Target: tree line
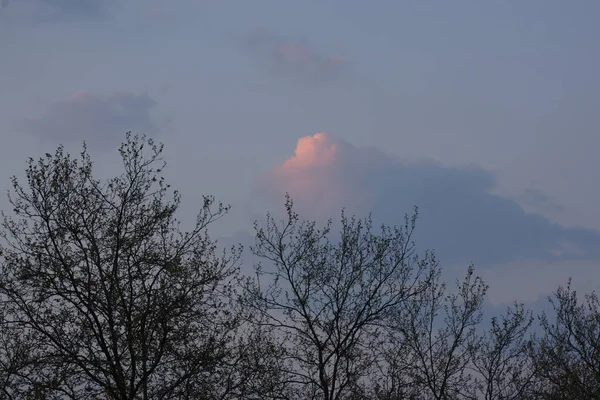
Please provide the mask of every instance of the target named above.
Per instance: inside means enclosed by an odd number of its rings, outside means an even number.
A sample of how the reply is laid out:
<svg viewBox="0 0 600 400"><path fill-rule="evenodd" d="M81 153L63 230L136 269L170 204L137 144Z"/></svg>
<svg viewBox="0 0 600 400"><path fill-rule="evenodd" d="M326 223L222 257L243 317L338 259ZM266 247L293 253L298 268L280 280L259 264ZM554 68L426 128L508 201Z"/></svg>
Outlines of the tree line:
<svg viewBox="0 0 600 400"><path fill-rule="evenodd" d="M519 303L508 307L502 316L486 319L483 309L487 286L470 266L465 277L449 288L441 278L441 267L433 252L417 254L412 238L418 210L400 226L374 226L371 219L342 215L338 230L329 221L322 225L301 218L288 195L283 220L268 214L265 221L255 223L255 242L250 251L261 260L250 275L241 271L242 251L240 246L222 251L208 233L209 225L227 214L229 207L205 196L193 228L183 232L176 215L181 196L163 180L162 145L146 137L129 134L119 150L123 161L123 173L109 180L96 179L91 158L85 146L79 158L70 156L62 147L38 160L29 159L25 185L13 176L9 197L12 213L2 213L0 272L0 399L223 399L372 400L429 399L600 399L600 303L595 292L580 297L567 283L549 297L553 312L536 315Z"/></svg>

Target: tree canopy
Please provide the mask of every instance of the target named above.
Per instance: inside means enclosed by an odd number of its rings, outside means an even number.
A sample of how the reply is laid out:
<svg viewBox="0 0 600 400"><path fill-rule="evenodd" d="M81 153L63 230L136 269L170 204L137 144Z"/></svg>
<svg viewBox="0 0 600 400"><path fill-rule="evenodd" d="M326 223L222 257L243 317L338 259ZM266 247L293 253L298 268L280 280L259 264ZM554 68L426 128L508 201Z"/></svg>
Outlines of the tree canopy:
<svg viewBox="0 0 600 400"><path fill-rule="evenodd" d="M567 284L549 297L554 313L536 316L521 303L508 307L503 315L489 319L484 312L487 285L470 265L464 278L449 288L441 279L441 266L433 251L417 254L412 238L417 223L418 209L399 226L374 226L371 219L342 214L338 231L330 221L306 221L296 211L288 194L282 219L268 213L266 220L255 224L255 244L249 249L260 261L249 274L240 269L244 254L240 245L224 250L209 235L210 226L228 213L229 207L205 195L191 230L182 231L177 214L181 197L163 178L162 146L147 137L129 134L120 148L122 174L107 180L99 180L85 144L79 157L73 157L60 146L54 153L28 162L25 184L13 176L9 199L12 211L2 213L0 259L0 399L312 399L316 400L485 399L600 399L600 304L595 293L579 296Z"/></svg>

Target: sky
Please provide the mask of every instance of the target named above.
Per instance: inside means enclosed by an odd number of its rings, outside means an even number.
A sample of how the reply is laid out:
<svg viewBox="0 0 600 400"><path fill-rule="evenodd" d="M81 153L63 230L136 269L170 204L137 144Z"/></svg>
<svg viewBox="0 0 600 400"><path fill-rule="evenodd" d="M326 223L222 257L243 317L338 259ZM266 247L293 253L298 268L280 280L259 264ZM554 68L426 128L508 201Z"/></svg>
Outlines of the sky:
<svg viewBox="0 0 600 400"><path fill-rule="evenodd" d="M600 290L600 186L597 182L600 144L600 27L596 22L600 7L596 0L485 0L375 0L1 0L0 15L0 187L9 188L10 176L22 174L27 157L38 157L62 144L77 153L86 140L101 175L119 173L116 150L127 130L147 134L164 143L168 180L183 193L182 215L193 216L204 193L232 205L232 214L215 229L226 240L248 240L254 219L263 219L265 211L281 209L286 191L290 192L303 216L320 220L339 216L341 207L362 216L370 212L377 223L397 224L418 205L417 241L421 247L435 249L443 266L460 269L472 262L490 285L489 300L497 306L515 300L535 303L572 276L574 288L583 291ZM0 207L6 209L6 198L0 198Z"/></svg>

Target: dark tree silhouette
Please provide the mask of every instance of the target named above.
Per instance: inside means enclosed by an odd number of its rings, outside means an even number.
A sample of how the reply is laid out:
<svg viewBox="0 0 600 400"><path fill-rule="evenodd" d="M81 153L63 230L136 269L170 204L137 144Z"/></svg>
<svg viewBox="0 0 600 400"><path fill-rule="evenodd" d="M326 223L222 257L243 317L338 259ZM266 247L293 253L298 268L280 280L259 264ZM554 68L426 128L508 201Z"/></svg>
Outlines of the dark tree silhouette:
<svg viewBox="0 0 600 400"><path fill-rule="evenodd" d="M289 376L296 389L296 398L333 400L365 397L369 382L369 373L378 363L383 330L391 314L427 288L432 277L430 258L418 259L413 250L411 239L416 217L406 219L406 225L400 228L383 227L376 232L369 220L342 217L339 237L333 240L329 224L319 230L314 222L302 221L293 209L289 195L286 202L287 219L280 224L269 215L265 227L256 226L256 244L252 252L268 264L257 268L257 279L247 286L247 301L262 325L275 329L283 343Z"/></svg>
<svg viewBox="0 0 600 400"><path fill-rule="evenodd" d="M535 369L527 352L531 342L527 335L534 320L531 311L527 311L522 304L515 304L508 308L500 318L493 317L491 321L491 327L483 334L479 343L472 355L472 368L477 374L479 383L478 388L481 394L479 398L486 400L510 400L525 399L529 394L529 390L534 381L535 375Z"/></svg>
<svg viewBox="0 0 600 400"><path fill-rule="evenodd" d="M162 148L149 139L129 134L120 149L124 170L122 174L103 183L93 176L93 164L84 146L80 159L73 158L60 147L54 155L47 154L38 161L29 160L26 188L15 177L9 197L15 216L4 215L0 294L4 300L3 341L3 378L22 377L17 395L23 398L120 399L161 399L234 398L243 392L254 393L259 361L269 356L268 352L256 358L256 350L239 346L241 319L236 297L239 250L220 253L206 231L208 225L225 215L229 208L205 196L193 230L181 232L175 214L181 200L176 190L168 201L170 189L160 174L165 164L161 159ZM19 330L22 342L5 332ZM32 365L16 362L21 360L36 360ZM14 356L24 351L25 357ZM244 364L244 370L234 370Z"/></svg>
<svg viewBox="0 0 600 400"><path fill-rule="evenodd" d="M570 280L566 287L559 287L549 299L555 315L542 314L540 318L543 335L532 342L532 355L536 368L536 377L539 381L534 394L537 398L550 400L559 399L593 399L600 398L600 300L595 292L586 295L582 298L578 298L577 293L572 289Z"/></svg>
<svg viewBox="0 0 600 400"><path fill-rule="evenodd" d="M181 198L162 178L162 148L150 139L129 134L120 149L124 172L104 182L94 178L92 161L84 145L80 158L73 158L61 147L37 161L29 159L25 187L14 177L9 199L14 213L2 216L0 254L0 399L49 399L354 400L543 400L600 399L600 302L595 292L579 298L569 285L560 288L549 298L554 312L540 315L540 335L530 335L535 320L522 304L514 304L488 326L482 326L486 285L469 266L466 277L451 291L441 280L441 270L432 251L418 257L412 239L417 213L402 226L374 228L370 218L347 218L342 210L339 234L329 220L322 229L298 216L288 195L285 220L278 222L269 214L264 225L255 224L253 254L261 260L251 278L240 274L241 246L223 252L207 233L208 226L225 215L229 208L206 196L191 232L181 231L176 214Z"/></svg>
<svg viewBox="0 0 600 400"><path fill-rule="evenodd" d="M26 387L31 388L31 381L28 379L32 372L32 368L35 364L34 360L35 349L34 344L26 334L25 332L12 326L5 318L5 313L3 309L0 313L0 399L16 399L19 391Z"/></svg>
<svg viewBox="0 0 600 400"><path fill-rule="evenodd" d="M404 309L398 309L391 327L392 337L389 341L393 344L390 359L390 373L394 383L391 388L392 398L431 399L476 399L474 380L468 369L471 361L471 355L478 346L479 338L475 329L482 319L482 307L487 287L480 278L474 276L474 268L470 267L464 280L457 283L458 289L456 293L446 293L445 284L440 282L440 274L438 270L432 283Z"/></svg>

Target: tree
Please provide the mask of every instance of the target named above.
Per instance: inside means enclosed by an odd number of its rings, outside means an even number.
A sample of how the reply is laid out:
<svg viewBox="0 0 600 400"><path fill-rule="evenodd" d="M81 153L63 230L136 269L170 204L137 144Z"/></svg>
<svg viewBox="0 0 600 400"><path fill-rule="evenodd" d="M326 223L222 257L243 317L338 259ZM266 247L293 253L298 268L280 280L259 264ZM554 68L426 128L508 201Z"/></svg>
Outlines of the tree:
<svg viewBox="0 0 600 400"><path fill-rule="evenodd" d="M398 309L391 327L390 343L392 348L388 356L390 368L389 375L394 384L387 393L387 399L432 399L441 400L466 398L475 399L475 388L472 376L468 370L472 355L480 343L475 329L482 319L482 308L487 288L481 278L473 276L474 270L471 265L463 282L457 282L458 292L447 294L445 284L440 282L440 271L436 271L435 278L430 285L415 298L410 301L405 309Z"/></svg>
<svg viewBox="0 0 600 400"><path fill-rule="evenodd" d="M526 311L523 304L514 304L514 307L508 307L505 313L499 319L495 317L491 319L491 327L482 335L480 343L474 350L472 357L472 368L479 375L481 398L487 400L509 400L526 399L529 394L529 390L535 378L535 370L527 351L531 341L526 336L534 320L531 311Z"/></svg>
<svg viewBox="0 0 600 400"><path fill-rule="evenodd" d="M540 318L543 335L532 343L531 352L536 368L538 383L535 394L539 399L591 399L600 398L600 302L598 296L595 292L585 295L582 299L578 297L576 291L571 289L571 280L566 287L559 287L549 299L555 314L555 318L553 322L545 312Z"/></svg>
<svg viewBox="0 0 600 400"><path fill-rule="evenodd" d="M340 234L337 240L332 238L330 220L323 229L316 228L316 223L302 220L294 210L292 200L286 196L286 219L280 224L268 214L265 227L256 224L256 243L252 250L266 265L257 265L257 278L246 285L246 302L254 311L259 325L275 329L281 339L290 383L295 388L296 398L332 400L351 398L365 398L368 388L369 375L379 362L382 333L392 313L427 288L433 275L430 258L418 259L411 238L417 214L400 228L384 226L376 232L370 219L347 218L342 211Z"/></svg>
<svg viewBox="0 0 600 400"><path fill-rule="evenodd" d="M238 347L241 320L236 298L239 251L221 252L207 234L207 227L227 213L229 208L205 196L193 230L182 233L175 215L181 200L176 190L172 194L160 173L165 165L161 158L162 148L150 139L129 134L120 149L124 173L103 183L93 176L93 164L84 145L80 160L73 158L59 146L55 154L28 163L26 188L13 178L13 191L8 195L15 216L3 214L2 235L4 239L0 277L0 294L6 301L2 329L18 330L26 342L10 348L31 350L36 361L29 371L28 382L20 388L22 397L88 399L141 399L232 398L243 389L248 389L245 378L257 370L231 372L244 359L248 370L253 352ZM224 388L221 383L225 376L237 381Z"/></svg>
<svg viewBox="0 0 600 400"><path fill-rule="evenodd" d="M35 363L33 356L35 348L22 331L13 328L5 318L4 309L0 313L0 399L16 399L20 388L28 387L31 383L28 378L31 375L32 367Z"/></svg>

